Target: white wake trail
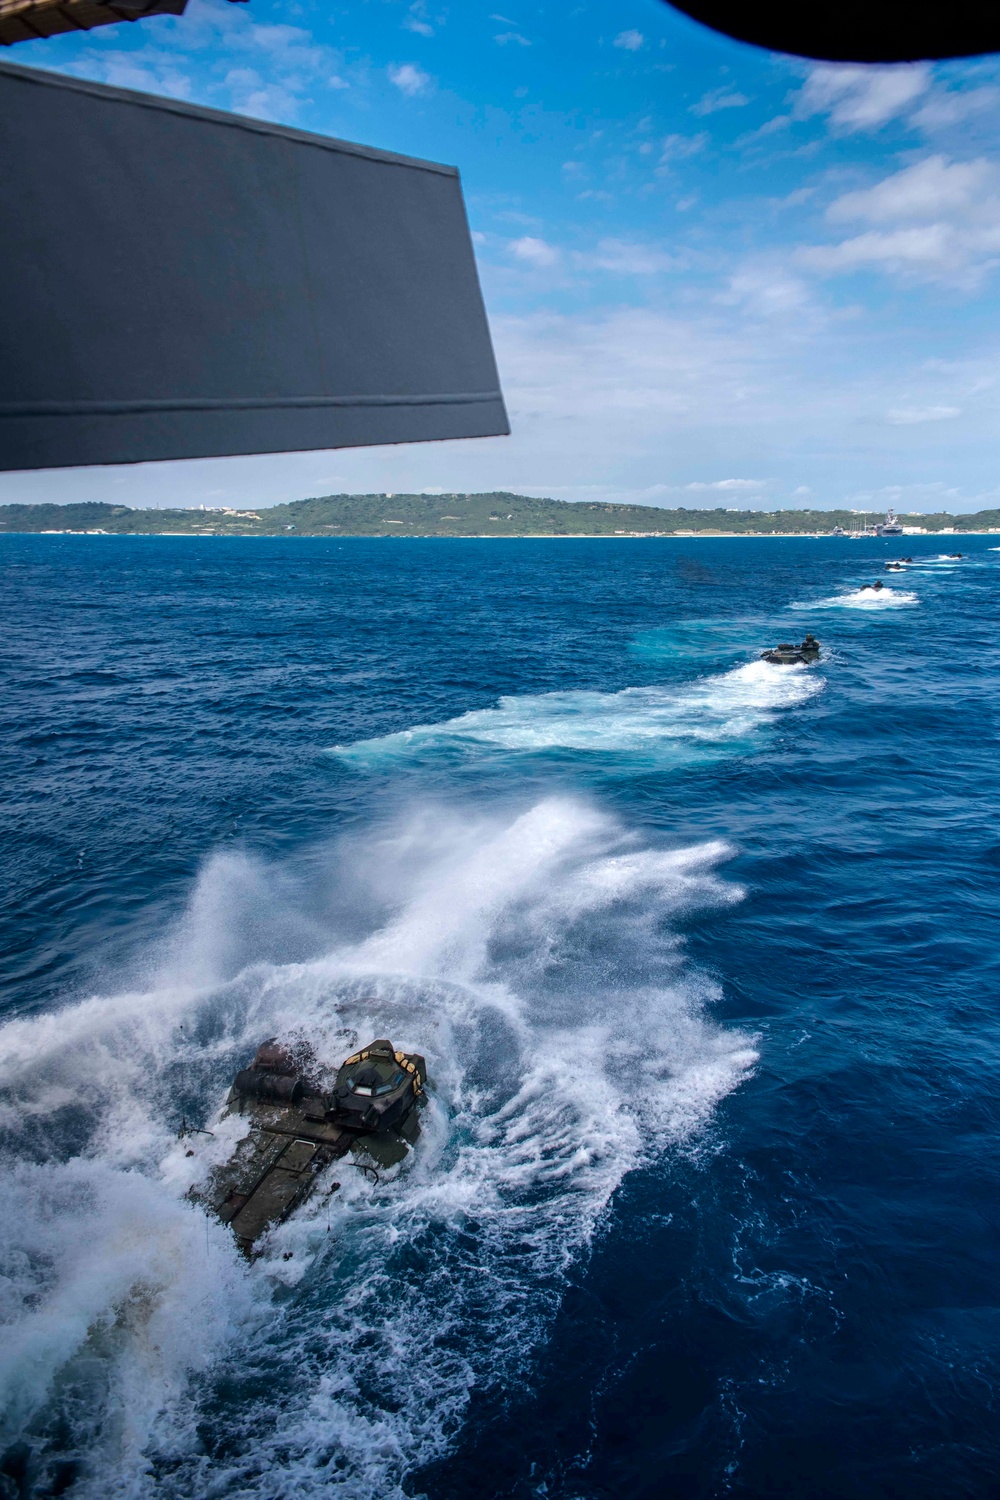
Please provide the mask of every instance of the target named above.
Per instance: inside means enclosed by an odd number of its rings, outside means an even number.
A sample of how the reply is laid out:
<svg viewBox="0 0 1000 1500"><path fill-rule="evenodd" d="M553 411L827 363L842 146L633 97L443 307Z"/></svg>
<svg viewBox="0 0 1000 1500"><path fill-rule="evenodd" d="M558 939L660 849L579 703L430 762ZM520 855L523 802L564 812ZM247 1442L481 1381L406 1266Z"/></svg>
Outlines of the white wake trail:
<svg viewBox="0 0 1000 1500"><path fill-rule="evenodd" d="M919 596L911 591L886 587L878 591L867 588L858 589L841 595L810 602L795 601L789 607L798 611L841 608L874 612L909 607L919 603Z"/></svg>
<svg viewBox="0 0 1000 1500"><path fill-rule="evenodd" d="M361 768L450 753L577 751L640 757L652 765L697 759L710 749L740 746L769 725L777 714L802 704L822 690L823 678L804 669L779 667L758 661L679 687L635 687L612 693L577 690L499 699L495 707L471 711L438 724L421 725L390 735L335 748L336 755Z"/></svg>

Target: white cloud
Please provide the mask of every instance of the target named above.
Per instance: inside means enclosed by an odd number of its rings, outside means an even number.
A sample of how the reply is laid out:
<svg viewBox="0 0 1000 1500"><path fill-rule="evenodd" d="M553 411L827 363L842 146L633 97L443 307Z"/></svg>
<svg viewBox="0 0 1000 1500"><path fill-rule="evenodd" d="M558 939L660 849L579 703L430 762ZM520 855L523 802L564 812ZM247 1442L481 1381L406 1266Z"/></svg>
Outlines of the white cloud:
<svg viewBox="0 0 1000 1500"><path fill-rule="evenodd" d="M911 124L929 132L947 129L963 122L975 115L990 109L995 109L1000 102L1000 90L990 85L977 88L957 90L938 89L934 91L911 117Z"/></svg>
<svg viewBox="0 0 1000 1500"><path fill-rule="evenodd" d="M659 162L661 167L668 166L671 162L692 157L704 150L710 139L705 131L693 137L676 134L669 135L662 140Z"/></svg>
<svg viewBox="0 0 1000 1500"><path fill-rule="evenodd" d="M599 241L595 251L578 253L574 258L577 265L585 269L603 270L616 274L643 276L678 270L683 263L678 257L671 256L658 246L612 238L606 238Z"/></svg>
<svg viewBox="0 0 1000 1500"><path fill-rule="evenodd" d="M731 89L720 88L705 94L695 105L691 106L691 112L699 116L706 116L724 110L745 107L752 101L747 95Z"/></svg>
<svg viewBox="0 0 1000 1500"><path fill-rule="evenodd" d="M773 361L774 351L732 329L705 322L672 317L647 307L617 309L605 314L571 316L545 312L525 317L494 319L498 358L512 407L525 422L545 421L545 437L565 459L581 445L589 452L619 439L627 446L640 431L658 447L666 420L675 432L679 421L701 429L755 422L772 400L770 379L751 372ZM567 440L567 423L575 436Z"/></svg>
<svg viewBox="0 0 1000 1500"><path fill-rule="evenodd" d="M793 116L799 119L826 114L835 131L849 133L880 128L889 121L910 112L916 101L928 92L932 83L931 68L923 63L879 67L856 65L821 64L812 68L805 83L793 101Z"/></svg>
<svg viewBox="0 0 1000 1500"><path fill-rule="evenodd" d="M810 185L795 189L788 193L782 198L775 200L776 206L784 208L798 207L808 201L815 196L817 189L815 185Z"/></svg>
<svg viewBox="0 0 1000 1500"><path fill-rule="evenodd" d="M717 298L722 305L741 305L754 317L786 317L791 314L798 316L810 305L810 295L806 284L780 264L761 263L745 265L730 277L727 290Z"/></svg>
<svg viewBox="0 0 1000 1500"><path fill-rule="evenodd" d="M198 91L191 75L185 67L186 59L168 53L153 46L147 46L128 53L111 49L91 52L65 70L72 75L105 83L114 87L133 89L165 97L183 100L197 100ZM228 94L225 102L242 113L247 111Z"/></svg>
<svg viewBox="0 0 1000 1500"><path fill-rule="evenodd" d="M889 409L885 419L892 425L905 426L950 420L961 415L961 408L946 405Z"/></svg>
<svg viewBox="0 0 1000 1500"><path fill-rule="evenodd" d="M434 35L434 28L427 19L427 0L414 0L410 6L409 13L402 23L403 28L424 37L430 37Z"/></svg>
<svg viewBox="0 0 1000 1500"><path fill-rule="evenodd" d="M149 42L126 51L113 46L115 33L98 33L98 45L87 50L68 72L105 83L226 108L254 116L295 123L305 108L330 89L348 89L350 73L339 51L315 41L307 29L285 24L259 24L242 7L206 4L203 0L191 0L182 27L160 31L161 45Z"/></svg>
<svg viewBox="0 0 1000 1500"><path fill-rule="evenodd" d="M687 492L712 491L729 492L750 491L758 491L767 487L768 481L764 480L737 478L732 478L709 482L691 482L683 487Z"/></svg>
<svg viewBox="0 0 1000 1500"><path fill-rule="evenodd" d="M408 63L400 65L391 65L387 70L390 81L408 97L413 97L425 91L431 82L430 76L413 63Z"/></svg>
<svg viewBox="0 0 1000 1500"><path fill-rule="evenodd" d="M967 260L966 251L948 225L933 224L885 231L869 231L835 245L807 247L797 256L802 265L821 272L842 273L873 267L891 273L912 273L934 279L954 279ZM993 248L1000 248L999 235Z"/></svg>
<svg viewBox="0 0 1000 1500"><path fill-rule="evenodd" d="M820 272L846 272L868 267L895 274L971 287L979 283L1000 255L1000 166L983 158L957 163L936 154L887 177L870 188L845 193L829 206L826 218L832 223L859 221L875 226L836 244L807 246L798 253L798 262Z"/></svg>
<svg viewBox="0 0 1000 1500"><path fill-rule="evenodd" d="M623 31L616 36L613 43L615 47L632 52L636 52L642 49L645 43L645 36L635 28Z"/></svg>
<svg viewBox="0 0 1000 1500"><path fill-rule="evenodd" d="M532 45L531 41L520 33L513 31L496 35L493 40L500 45L506 45L513 44L528 48Z"/></svg>
<svg viewBox="0 0 1000 1500"><path fill-rule="evenodd" d="M793 123L794 116L789 113L773 117L754 130L750 131L738 138L736 145L743 147L755 145L764 139L784 129Z"/></svg>
<svg viewBox="0 0 1000 1500"><path fill-rule="evenodd" d="M826 115L833 132L840 135L879 129L893 119L906 123L906 127L932 134L946 131L1000 106L1000 89L992 85L949 88L937 80L926 62L879 67L836 64L814 64L802 88L789 97L791 112L776 116L743 138L742 144L751 144L800 120Z"/></svg>
<svg viewBox="0 0 1000 1500"><path fill-rule="evenodd" d="M969 162L951 162L943 155L934 155L884 179L871 188L847 193L834 201L827 210L827 218L833 222L858 219L881 223L902 219L924 219L964 213L976 208L1000 185L1000 174L996 165L982 158Z"/></svg>
<svg viewBox="0 0 1000 1500"><path fill-rule="evenodd" d="M534 266L543 268L555 265L560 258L558 250L543 239L531 236L525 236L510 242L508 249L517 259Z"/></svg>

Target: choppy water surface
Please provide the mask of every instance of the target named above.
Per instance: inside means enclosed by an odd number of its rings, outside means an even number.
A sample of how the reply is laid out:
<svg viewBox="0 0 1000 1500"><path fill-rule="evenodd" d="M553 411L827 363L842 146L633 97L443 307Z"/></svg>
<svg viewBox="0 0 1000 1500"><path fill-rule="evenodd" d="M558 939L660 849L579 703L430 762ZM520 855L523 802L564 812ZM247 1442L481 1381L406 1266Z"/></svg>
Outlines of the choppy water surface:
<svg viewBox="0 0 1000 1500"><path fill-rule="evenodd" d="M940 540L905 538L914 565L867 591L898 541L266 541L2 537L4 823L0 1128L4 1191L0 1227L0 1496L475 1498L489 1496L993 1496L998 1472L1000 1063L996 687L1000 557L987 538L955 538L966 557L943 558ZM332 1061L375 1033L427 1054L433 1087L417 1151L374 1186L360 1172L292 1217L251 1268L185 1193L227 1138L216 1117L230 1077L262 1037L300 1030ZM825 648L816 668L771 668L758 651L813 627ZM218 1131L188 1157L181 1119Z"/></svg>

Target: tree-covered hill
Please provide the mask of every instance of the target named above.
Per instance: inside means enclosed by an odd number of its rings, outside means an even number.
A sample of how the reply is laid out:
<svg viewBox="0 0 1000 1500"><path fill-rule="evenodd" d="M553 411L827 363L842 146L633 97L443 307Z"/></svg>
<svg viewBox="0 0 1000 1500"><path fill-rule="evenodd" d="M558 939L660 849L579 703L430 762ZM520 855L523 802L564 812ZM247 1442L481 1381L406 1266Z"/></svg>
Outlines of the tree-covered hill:
<svg viewBox="0 0 1000 1500"><path fill-rule="evenodd" d="M859 523L858 513L845 510L783 510L775 511L676 509L595 502L571 502L496 492L481 494L401 494L333 495L247 510L145 509L93 502L68 505L20 504L0 506L0 532L66 532L120 534L357 536L533 536L829 533L836 525L846 529ZM904 522L935 531L947 528L971 531L1000 530L1000 509L969 515L932 514L904 518Z"/></svg>

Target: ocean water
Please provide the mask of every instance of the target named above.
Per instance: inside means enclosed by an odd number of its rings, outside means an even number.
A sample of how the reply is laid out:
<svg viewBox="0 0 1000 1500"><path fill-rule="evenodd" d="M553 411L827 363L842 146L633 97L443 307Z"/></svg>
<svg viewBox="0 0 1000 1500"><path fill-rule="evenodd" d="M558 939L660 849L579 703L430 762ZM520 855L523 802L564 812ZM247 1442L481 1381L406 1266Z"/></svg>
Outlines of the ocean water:
<svg viewBox="0 0 1000 1500"><path fill-rule="evenodd" d="M270 1500L525 1497L991 1497L1000 1471L1000 1052L997 716L1000 556L987 539L887 540L245 540L0 536L3 594L0 1108L0 1496ZM218 1114L231 1076L266 1035L301 1032L333 1062L374 1033L427 1054L432 1086L416 1150L377 1182L341 1166L342 1190L295 1213L250 1267L186 1192L232 1142ZM813 628L824 648L815 668L768 667L759 651ZM915 559L902 576L881 569L903 550ZM182 1120L213 1133L177 1138Z"/></svg>

